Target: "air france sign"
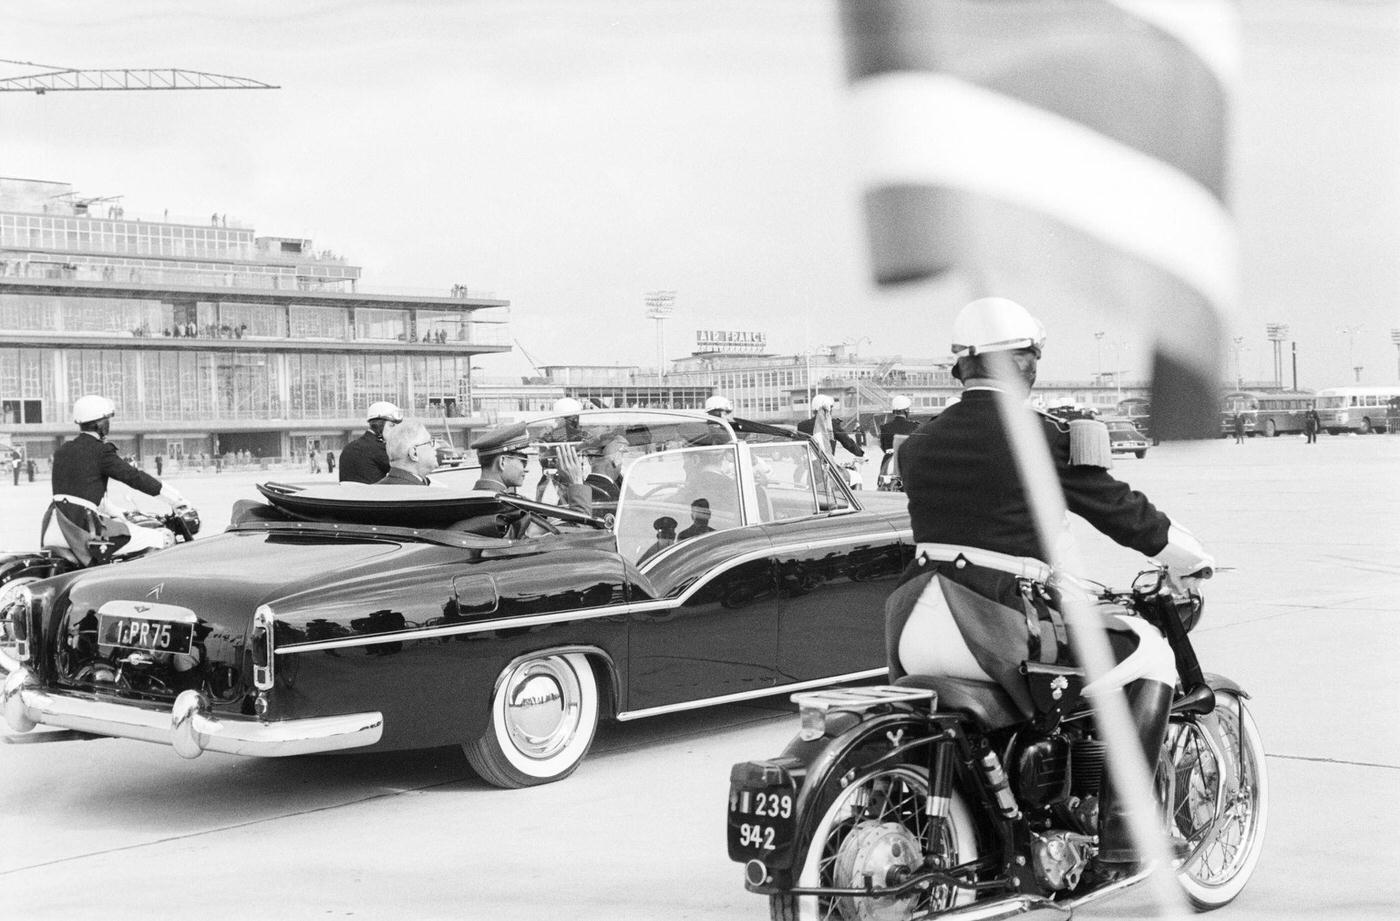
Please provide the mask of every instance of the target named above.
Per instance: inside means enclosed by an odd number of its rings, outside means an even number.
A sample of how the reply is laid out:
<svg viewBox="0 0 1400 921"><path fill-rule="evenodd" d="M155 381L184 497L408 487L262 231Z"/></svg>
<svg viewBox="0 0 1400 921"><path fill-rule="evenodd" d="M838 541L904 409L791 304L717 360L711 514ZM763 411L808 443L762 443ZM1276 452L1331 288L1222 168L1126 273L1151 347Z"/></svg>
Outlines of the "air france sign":
<svg viewBox="0 0 1400 921"><path fill-rule="evenodd" d="M761 353L767 350L766 333L761 331L725 330L696 330L696 352L720 352Z"/></svg>

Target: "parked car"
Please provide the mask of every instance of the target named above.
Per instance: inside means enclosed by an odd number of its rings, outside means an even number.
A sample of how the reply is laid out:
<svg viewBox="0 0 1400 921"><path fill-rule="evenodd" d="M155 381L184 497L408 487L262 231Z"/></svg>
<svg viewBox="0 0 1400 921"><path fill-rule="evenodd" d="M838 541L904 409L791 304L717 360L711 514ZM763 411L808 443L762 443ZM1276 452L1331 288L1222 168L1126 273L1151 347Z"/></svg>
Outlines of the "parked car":
<svg viewBox="0 0 1400 921"><path fill-rule="evenodd" d="M0 670L8 672L2 709L12 730L25 731L39 724L166 744L190 759L207 750L266 757L364 748L401 749L460 744L473 767L493 785L516 787L558 780L573 772L588 751L599 719L627 720L883 675L883 602L913 551L903 495L850 492L841 473L807 438L770 426L679 412L583 412L572 435L611 431L625 437L623 489L615 514L604 517L471 488L469 468L435 472L431 487L262 484L263 500L240 500L228 531L133 562L8 587L11 601L0 614ZM558 418L530 424L535 443L557 444Z"/></svg>
<svg viewBox="0 0 1400 921"><path fill-rule="evenodd" d="M454 467L467 463L467 450L455 446L443 439L438 438L433 440L436 454L436 462L439 467Z"/></svg>
<svg viewBox="0 0 1400 921"><path fill-rule="evenodd" d="M1145 458L1150 443L1146 436L1136 428L1132 422L1119 419L1103 419L1104 424L1108 427L1112 454L1133 454L1139 458Z"/></svg>

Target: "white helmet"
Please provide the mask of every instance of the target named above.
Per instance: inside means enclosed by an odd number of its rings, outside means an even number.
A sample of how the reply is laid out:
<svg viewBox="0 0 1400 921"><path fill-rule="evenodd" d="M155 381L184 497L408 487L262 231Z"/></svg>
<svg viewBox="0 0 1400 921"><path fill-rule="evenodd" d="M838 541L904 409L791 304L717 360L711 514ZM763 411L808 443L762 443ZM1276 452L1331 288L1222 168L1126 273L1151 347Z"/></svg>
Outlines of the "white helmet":
<svg viewBox="0 0 1400 921"><path fill-rule="evenodd" d="M811 410L815 412L823 409L834 408L836 401L831 397L825 394L818 394L811 400Z"/></svg>
<svg viewBox="0 0 1400 921"><path fill-rule="evenodd" d="M903 411L907 411L912 407L912 402L909 397L902 395L895 395L891 401L891 411L898 412Z"/></svg>
<svg viewBox="0 0 1400 921"><path fill-rule="evenodd" d="M367 416L367 421L385 420L392 423L397 424L403 421L402 411L395 405L386 401L379 401L371 404L368 409Z"/></svg>
<svg viewBox="0 0 1400 921"><path fill-rule="evenodd" d="M557 414L566 415L571 415L579 413L583 410L583 406L581 402L576 399L569 397L562 397L554 402L553 407L553 412Z"/></svg>
<svg viewBox="0 0 1400 921"><path fill-rule="evenodd" d="M718 411L733 412L733 407L732 403L727 397L720 395L713 395L707 399L704 405L705 412Z"/></svg>
<svg viewBox="0 0 1400 921"><path fill-rule="evenodd" d="M977 355L989 352L1033 348L1038 354L1043 348L1045 340L1044 326L1019 304L1006 298L988 297L973 301L962 308L953 323L951 350L957 357Z"/></svg>
<svg viewBox="0 0 1400 921"><path fill-rule="evenodd" d="M85 395L74 402L73 422L80 425L97 421L113 416L117 409L112 401L100 395Z"/></svg>

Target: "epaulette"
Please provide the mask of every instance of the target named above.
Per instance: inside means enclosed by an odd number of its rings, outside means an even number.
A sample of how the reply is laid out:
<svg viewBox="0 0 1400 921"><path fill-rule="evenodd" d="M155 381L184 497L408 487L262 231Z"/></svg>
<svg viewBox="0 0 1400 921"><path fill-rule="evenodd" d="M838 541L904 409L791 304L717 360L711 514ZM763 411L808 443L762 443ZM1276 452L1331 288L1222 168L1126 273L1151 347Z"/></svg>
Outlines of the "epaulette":
<svg viewBox="0 0 1400 921"><path fill-rule="evenodd" d="M1066 433L1070 431L1068 422L1063 418L1038 407L1033 407L1034 411L1039 415L1042 421L1051 423L1059 432Z"/></svg>
<svg viewBox="0 0 1400 921"><path fill-rule="evenodd" d="M1107 426L1099 421L1085 418L1072 420L1068 423L1070 440L1070 450L1069 463L1073 466L1089 466L1107 469L1112 466L1111 440Z"/></svg>

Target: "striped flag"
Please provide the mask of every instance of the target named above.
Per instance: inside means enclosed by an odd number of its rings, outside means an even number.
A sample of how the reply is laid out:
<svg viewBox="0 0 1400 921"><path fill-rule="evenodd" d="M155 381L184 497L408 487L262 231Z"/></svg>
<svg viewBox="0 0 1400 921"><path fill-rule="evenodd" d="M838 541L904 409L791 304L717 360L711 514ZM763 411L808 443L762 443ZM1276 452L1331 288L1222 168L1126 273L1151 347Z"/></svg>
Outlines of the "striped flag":
<svg viewBox="0 0 1400 921"><path fill-rule="evenodd" d="M1224 321L1236 299L1236 240L1226 200L1227 122L1237 67L1237 15L1230 0L843 0L841 8L874 272L878 284L892 284L954 272L963 274L979 295L1002 294L1034 307L1052 301L1135 318L1154 330L1153 429L1162 438L1217 436L1217 404L1226 337Z"/></svg>

